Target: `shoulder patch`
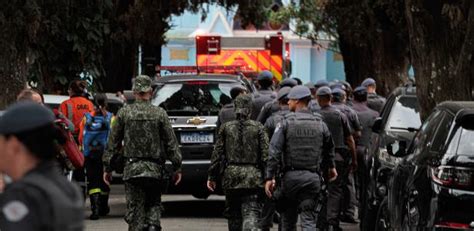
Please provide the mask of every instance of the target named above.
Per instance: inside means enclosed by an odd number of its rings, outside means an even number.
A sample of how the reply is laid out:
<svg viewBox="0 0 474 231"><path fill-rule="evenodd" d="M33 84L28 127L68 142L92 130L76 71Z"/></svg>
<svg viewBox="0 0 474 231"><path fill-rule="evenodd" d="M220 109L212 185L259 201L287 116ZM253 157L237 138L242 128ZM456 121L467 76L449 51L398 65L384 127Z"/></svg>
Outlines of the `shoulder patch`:
<svg viewBox="0 0 474 231"><path fill-rule="evenodd" d="M277 123L277 124L275 128L274 133L275 133L281 129L282 127L282 122L281 122Z"/></svg>
<svg viewBox="0 0 474 231"><path fill-rule="evenodd" d="M27 207L23 202L19 201L12 201L8 203L1 209L4 214L7 221L13 222L17 222L22 220L29 213L29 209Z"/></svg>

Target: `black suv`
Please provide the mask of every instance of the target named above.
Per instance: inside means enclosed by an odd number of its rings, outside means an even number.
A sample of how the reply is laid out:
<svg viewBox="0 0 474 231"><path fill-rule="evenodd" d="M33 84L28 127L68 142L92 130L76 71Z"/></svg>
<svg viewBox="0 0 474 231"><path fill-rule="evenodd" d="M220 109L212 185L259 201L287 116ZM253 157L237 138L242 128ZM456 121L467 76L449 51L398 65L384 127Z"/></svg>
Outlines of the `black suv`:
<svg viewBox="0 0 474 231"><path fill-rule="evenodd" d="M375 226L375 220L380 204L386 195L387 189L387 178L399 159L388 154L387 149L387 145L396 141L411 141L416 132L421 125L418 102L416 95L416 86L408 85L396 89L390 94L382 111L380 117L376 119L372 128L373 132L370 147L366 162L368 167L365 182L362 186L362 191L360 200L361 208L361 230L374 230Z"/></svg>
<svg viewBox="0 0 474 231"><path fill-rule="evenodd" d="M213 74L201 74L199 75L176 75L160 77L154 84L154 95L152 103L165 109L168 114L182 152L183 162L183 176L182 183L177 186L170 186L168 193L191 194L198 198L207 198L209 193L206 187L207 173L213 148L217 138L216 124L218 114L222 106L231 102L230 92L231 88L240 85L246 87L251 94L256 88L244 77L235 75Z"/></svg>
<svg viewBox="0 0 474 231"><path fill-rule="evenodd" d="M404 157L393 171L392 179L390 180L388 197L381 207L378 219L382 225L381 229L400 230L472 230L474 226L474 116L474 102L446 102L437 106L416 135L407 151L404 147L407 144L403 141L389 145L388 151L390 155L397 157Z"/></svg>

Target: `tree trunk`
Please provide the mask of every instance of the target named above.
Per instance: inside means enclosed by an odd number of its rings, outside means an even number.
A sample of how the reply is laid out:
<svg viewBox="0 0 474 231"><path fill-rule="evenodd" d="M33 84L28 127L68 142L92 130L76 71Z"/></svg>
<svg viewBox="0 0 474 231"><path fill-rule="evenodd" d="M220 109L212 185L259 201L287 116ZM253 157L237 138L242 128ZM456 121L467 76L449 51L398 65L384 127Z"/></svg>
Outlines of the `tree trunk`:
<svg viewBox="0 0 474 231"><path fill-rule="evenodd" d="M363 1L355 3L350 1L340 1L331 5L329 9L329 13L335 16L340 47L343 57L347 81L354 86L358 86L365 79L369 77L376 79L378 87L377 92L382 95L387 95L407 79L409 62L409 52L407 42L408 38L405 21L395 19L403 16L402 8L400 3L390 3L393 5L377 5L376 3L368 1Z"/></svg>
<svg viewBox="0 0 474 231"><path fill-rule="evenodd" d="M0 55L0 90L1 94L0 99L0 110L4 110L5 108L16 100L16 97L21 90L25 88L26 84L27 65L27 61L26 56L17 51L17 49L10 46L9 48L3 49Z"/></svg>
<svg viewBox="0 0 474 231"><path fill-rule="evenodd" d="M131 89L131 79L135 73L133 73L134 67L134 61L135 49L130 45L122 45L115 43L117 42L110 41L110 43L106 46L104 54L104 65L106 74L104 78L101 79L101 83L103 87L105 92L115 92L120 91L127 90Z"/></svg>
<svg viewBox="0 0 474 231"><path fill-rule="evenodd" d="M451 100L459 101L472 99L472 89L471 82L474 71L472 58L474 50L474 4L471 0L466 0L462 3L446 3L439 0L406 0L405 10L409 31L412 61L415 72L417 84L417 93L421 109L421 115L422 119L426 119L433 108L442 101Z"/></svg>

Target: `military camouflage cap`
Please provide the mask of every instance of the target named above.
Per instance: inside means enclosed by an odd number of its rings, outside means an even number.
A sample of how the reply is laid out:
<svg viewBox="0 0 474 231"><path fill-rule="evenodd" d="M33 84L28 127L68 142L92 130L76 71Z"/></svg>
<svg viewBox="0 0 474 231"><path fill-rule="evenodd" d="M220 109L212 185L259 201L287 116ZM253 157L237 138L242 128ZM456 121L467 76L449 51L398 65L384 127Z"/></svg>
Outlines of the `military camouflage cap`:
<svg viewBox="0 0 474 231"><path fill-rule="evenodd" d="M234 101L234 109L236 114L241 114L247 116L251 115L253 102L251 94L250 96L248 93L247 95L239 95Z"/></svg>
<svg viewBox="0 0 474 231"><path fill-rule="evenodd" d="M133 80L133 84L132 91L135 92L147 92L152 90L152 86L151 88L152 83L152 79L149 77L145 75L139 75Z"/></svg>

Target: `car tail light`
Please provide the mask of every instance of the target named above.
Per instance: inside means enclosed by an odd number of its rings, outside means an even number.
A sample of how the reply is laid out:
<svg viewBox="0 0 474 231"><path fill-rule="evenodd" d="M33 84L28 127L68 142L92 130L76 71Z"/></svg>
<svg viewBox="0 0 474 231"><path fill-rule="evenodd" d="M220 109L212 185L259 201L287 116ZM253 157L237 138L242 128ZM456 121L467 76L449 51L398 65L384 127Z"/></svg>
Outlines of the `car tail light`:
<svg viewBox="0 0 474 231"><path fill-rule="evenodd" d="M440 166L442 167L432 168L432 179L437 183L444 186L459 188L464 189L473 189L473 173L474 173L473 169L456 167L446 166Z"/></svg>
<svg viewBox="0 0 474 231"><path fill-rule="evenodd" d="M437 228L459 229L469 229L471 228L469 224L458 223L454 222L441 222L437 224L434 226Z"/></svg>

